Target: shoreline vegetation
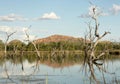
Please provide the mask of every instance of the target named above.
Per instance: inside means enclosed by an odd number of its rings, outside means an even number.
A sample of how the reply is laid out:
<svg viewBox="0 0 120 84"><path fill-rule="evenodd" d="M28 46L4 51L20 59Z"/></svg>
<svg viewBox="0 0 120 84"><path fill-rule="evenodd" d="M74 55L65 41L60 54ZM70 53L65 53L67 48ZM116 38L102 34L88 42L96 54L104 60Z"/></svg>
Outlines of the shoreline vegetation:
<svg viewBox="0 0 120 84"><path fill-rule="evenodd" d="M52 57L57 56L62 56L60 57L64 56L62 57L71 55L75 56L73 55L79 56L83 56L84 58L84 51L80 50L60 50L62 51L58 50L53 50L55 51L38 51L40 54L41 58L45 57L43 56L47 56L50 57L48 56ZM29 55L37 55L36 52L36 51L20 51L16 50L18 51L7 51L7 57L19 56L23 54L23 56L28 54ZM111 50L106 52L106 56L110 55L110 56L114 55L112 56L116 55L114 56L120 56L120 50ZM0 51L0 59L2 56L3 58L5 54L4 51ZM100 51L96 52L98 53L102 52Z"/></svg>
<svg viewBox="0 0 120 84"><path fill-rule="evenodd" d="M40 54L41 57L43 53L47 53L51 54L51 56L59 54L79 54L77 53L84 55L84 51L85 47L84 43L85 39L81 38L75 38L70 36L58 35L53 35L45 38L39 39L32 41L34 42L34 46L32 43L33 42L28 42L26 45L26 43L16 39L9 41L6 46L6 49L5 48L5 44L1 39L0 42L0 57L5 56L5 49L7 52L9 56L21 53L21 54L24 53L31 53L29 52L33 53L37 51L36 50L37 48L37 50ZM116 42L104 41L100 41L97 46L96 45L95 51L99 53L100 52L105 51L107 50L106 54L113 55L120 55L120 42ZM87 41L87 45L90 45L90 43L88 39ZM35 48L36 45L36 49Z"/></svg>

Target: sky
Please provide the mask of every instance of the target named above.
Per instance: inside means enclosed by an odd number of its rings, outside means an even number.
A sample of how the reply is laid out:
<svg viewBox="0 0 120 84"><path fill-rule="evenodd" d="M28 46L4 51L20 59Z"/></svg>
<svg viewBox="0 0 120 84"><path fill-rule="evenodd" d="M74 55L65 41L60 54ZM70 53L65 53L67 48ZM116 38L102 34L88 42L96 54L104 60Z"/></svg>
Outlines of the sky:
<svg viewBox="0 0 120 84"><path fill-rule="evenodd" d="M5 40L6 33L4 32L10 33L16 31L18 31L10 38L13 39L18 39L22 40L26 38L25 37L24 30L27 30L31 38L32 39L39 38L43 38L52 35L56 34L73 36L74 37L84 37L85 33L87 30L88 29L86 23L87 22L94 21L90 18L87 17L91 15L91 13L90 8L94 6L95 5L102 13L98 19L99 23L100 23L99 30L100 34L102 34L106 31L110 31L112 33L108 35L103 39L105 40L120 41L120 0L0 0L0 39Z"/></svg>

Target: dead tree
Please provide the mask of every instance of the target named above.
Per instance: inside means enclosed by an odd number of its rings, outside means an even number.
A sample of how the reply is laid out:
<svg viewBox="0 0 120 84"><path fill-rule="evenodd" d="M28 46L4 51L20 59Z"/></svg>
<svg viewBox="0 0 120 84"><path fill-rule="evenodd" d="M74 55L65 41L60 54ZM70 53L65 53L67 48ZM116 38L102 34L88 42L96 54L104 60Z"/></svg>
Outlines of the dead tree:
<svg viewBox="0 0 120 84"><path fill-rule="evenodd" d="M34 40L30 40L30 35L29 35L27 30L24 30L24 32L27 38L26 37L25 41L32 43L33 47L34 45L35 51L37 54L37 56L39 59L37 59L36 64L32 67L36 68L34 70L29 76L33 75L36 71L37 73L37 70L39 70L40 58L40 52L39 52L35 42ZM24 68L22 63L22 69L24 72ZM30 27L31 27L31 26L30 25Z"/></svg>
<svg viewBox="0 0 120 84"><path fill-rule="evenodd" d="M101 57L105 55L106 51L101 52L99 55L96 55L96 50L95 49L100 40L108 34L111 32L106 32L106 31L101 35L100 35L98 30L99 28L98 16L99 16L97 12L96 13L97 8L95 7L92 8L92 13L93 15L91 17L94 22L94 26L92 28L91 23L92 22L87 23L87 25L89 29L88 33L85 35L85 39L84 44L85 45L84 52L85 52L84 63L85 67L87 64L89 67L90 73L91 71L91 76L95 81L97 84L99 84L99 83L96 78L94 74L94 69L93 65L96 65L99 69L103 71L103 70L106 71L102 68L98 66L103 64L99 63L97 63L97 60L100 60Z"/></svg>
<svg viewBox="0 0 120 84"><path fill-rule="evenodd" d="M6 37L5 44L5 48L4 50L5 56L4 55L5 59L6 62L7 50L7 45L10 37L15 33L17 32L15 31L9 34L8 33L7 31L6 33ZM6 63L5 62L4 67L7 78L9 78L9 75L7 69Z"/></svg>
<svg viewBox="0 0 120 84"><path fill-rule="evenodd" d="M89 28L89 31L87 35L86 34L85 43L86 47L85 45L86 49L86 53L89 53L89 56L90 60L94 61L98 59L102 56L105 55L105 52L103 52L96 56L95 54L95 52L96 54L95 49L100 40L108 34L111 32L107 32L105 31L101 36L98 31L99 27L98 19L96 18L98 18L98 14L96 13L96 9L98 8L94 7L93 10L93 16L90 17L94 20L95 26L94 27L94 31L92 32L93 29L90 23L87 24ZM94 34L95 35L92 34L93 32ZM87 38L88 36L88 40Z"/></svg>
<svg viewBox="0 0 120 84"><path fill-rule="evenodd" d="M28 35L27 30L24 30L25 33L27 38L25 41L27 41L33 44L33 45L38 56L38 58L40 58L40 54L34 41L31 41L30 38L29 33Z"/></svg>
<svg viewBox="0 0 120 84"><path fill-rule="evenodd" d="M4 53L5 51L5 56L6 58L7 48L7 44L10 37L15 33L17 32L15 31L9 34L8 33L7 31L6 34L7 37L5 41L5 46Z"/></svg>

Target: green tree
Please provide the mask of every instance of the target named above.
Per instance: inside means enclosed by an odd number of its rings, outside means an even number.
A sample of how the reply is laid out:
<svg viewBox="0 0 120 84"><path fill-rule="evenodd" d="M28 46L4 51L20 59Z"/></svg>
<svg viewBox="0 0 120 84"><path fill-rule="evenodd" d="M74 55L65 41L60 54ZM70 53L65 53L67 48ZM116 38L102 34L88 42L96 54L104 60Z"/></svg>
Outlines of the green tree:
<svg viewBox="0 0 120 84"><path fill-rule="evenodd" d="M11 51L22 50L25 51L26 49L26 44L22 42L19 40L13 40L9 42L7 48L10 52Z"/></svg>
<svg viewBox="0 0 120 84"><path fill-rule="evenodd" d="M112 43L113 49L120 49L120 42L114 42Z"/></svg>

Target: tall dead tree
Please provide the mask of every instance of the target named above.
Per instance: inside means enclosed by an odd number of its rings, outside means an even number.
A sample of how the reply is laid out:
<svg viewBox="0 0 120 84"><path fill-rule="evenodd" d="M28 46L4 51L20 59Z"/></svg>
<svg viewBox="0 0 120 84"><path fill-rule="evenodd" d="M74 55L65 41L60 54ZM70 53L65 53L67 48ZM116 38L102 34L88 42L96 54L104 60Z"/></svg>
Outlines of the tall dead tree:
<svg viewBox="0 0 120 84"><path fill-rule="evenodd" d="M104 71L106 71L102 68L98 66L103 64L99 63L97 63L97 60L100 60L101 57L105 55L106 51L104 51L97 55L96 52L96 50L95 49L100 40L108 34L111 32L106 32L106 31L101 35L100 36L98 29L99 31L99 25L100 25L98 21L99 13L97 13L97 7L93 7L92 10L92 14L94 15L91 15L91 17L94 22L94 26L92 28L91 23L92 22L87 23L87 25L89 29L88 33L85 35L85 39L84 46L85 44L84 53L85 51L84 63L85 67L87 64L89 67L90 73L91 71L91 76L95 81L97 84L99 84L99 83L96 78L94 74L94 69L93 65L96 65L100 70Z"/></svg>
<svg viewBox="0 0 120 84"><path fill-rule="evenodd" d="M92 18L94 20L95 24L95 33L94 31L95 40L94 40L90 42L94 45L92 45L90 51L91 49L91 56L93 59L91 60L96 60L96 57L98 60L101 56L105 55L105 52L100 53L99 55L95 56L95 49L100 40L108 34L110 34L110 32L106 32L106 30L101 36L98 31L99 27L98 18L97 20L98 16L98 14L94 11L98 8L93 8L93 14L94 14Z"/></svg>
<svg viewBox="0 0 120 84"><path fill-rule="evenodd" d="M37 54L37 56L39 59L37 59L36 64L32 67L35 67L34 71L32 71L34 72L30 74L30 76L34 74L37 70L39 70L40 58L40 52L39 52L35 42L33 41L35 40L30 40L30 35L28 34L28 30L24 30L24 32L27 38L26 37L25 41L32 43L33 47L34 45L35 51ZM24 68L22 63L22 69L24 72ZM30 25L30 27L31 27L31 26Z"/></svg>

